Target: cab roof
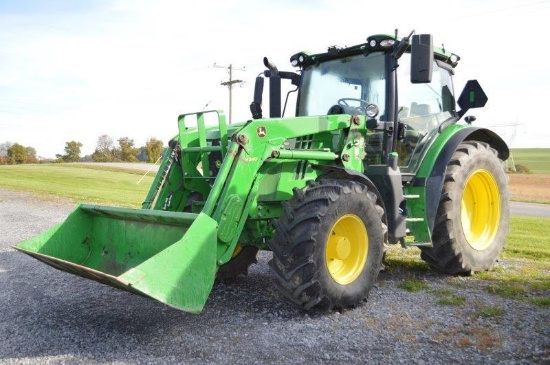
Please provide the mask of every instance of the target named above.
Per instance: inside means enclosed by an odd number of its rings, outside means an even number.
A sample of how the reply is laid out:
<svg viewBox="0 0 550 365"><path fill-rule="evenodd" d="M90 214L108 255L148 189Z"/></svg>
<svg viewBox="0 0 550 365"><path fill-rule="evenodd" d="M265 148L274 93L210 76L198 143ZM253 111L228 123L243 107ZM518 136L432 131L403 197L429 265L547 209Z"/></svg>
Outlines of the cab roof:
<svg viewBox="0 0 550 365"><path fill-rule="evenodd" d="M399 40L394 36L385 34L378 34L367 37L367 42L348 47L342 47L334 46L328 47L327 52L314 54L307 52L300 52L293 55L290 59L292 65L304 68L315 64L319 64L330 60L343 58L356 55L382 51L385 52L391 52L397 48L400 43L408 41L403 39ZM460 57L442 48L433 47L434 58L447 64L453 68L458 64ZM407 51L410 52L410 45L407 45Z"/></svg>

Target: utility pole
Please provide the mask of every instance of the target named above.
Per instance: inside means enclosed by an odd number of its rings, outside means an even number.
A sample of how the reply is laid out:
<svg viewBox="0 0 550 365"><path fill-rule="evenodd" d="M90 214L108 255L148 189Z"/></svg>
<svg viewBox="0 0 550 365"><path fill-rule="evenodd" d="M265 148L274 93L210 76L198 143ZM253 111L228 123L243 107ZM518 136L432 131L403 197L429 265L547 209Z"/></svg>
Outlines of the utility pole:
<svg viewBox="0 0 550 365"><path fill-rule="evenodd" d="M214 63L213 67L228 69L229 76L229 80L221 83L222 86L227 86L229 90L229 124L231 124L232 120L232 89L234 84L240 84L244 82L243 80L233 80L232 75L233 70L245 70L245 68L241 68L237 69L233 68L232 63L228 66L221 66Z"/></svg>

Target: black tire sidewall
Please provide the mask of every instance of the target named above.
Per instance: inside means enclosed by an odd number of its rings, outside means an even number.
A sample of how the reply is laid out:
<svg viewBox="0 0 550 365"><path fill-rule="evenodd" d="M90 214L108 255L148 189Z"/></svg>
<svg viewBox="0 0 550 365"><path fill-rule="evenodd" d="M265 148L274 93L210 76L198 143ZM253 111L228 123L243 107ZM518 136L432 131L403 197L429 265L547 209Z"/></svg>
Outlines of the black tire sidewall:
<svg viewBox="0 0 550 365"><path fill-rule="evenodd" d="M500 161L493 153L490 149L477 149L472 155L468 156L467 160L464 165L455 176L455 180L456 186L453 193L457 194L453 200L452 214L455 222L453 234L456 238L455 244L460 246L455 248L463 255L463 262L473 271L477 271L486 270L492 266L502 251L508 230L509 202L508 195L507 178ZM473 173L480 170L484 170L490 173L494 179L499 190L500 204L500 216L498 229L489 246L483 250L474 249L467 241L462 224L461 215L461 205L463 192L470 177Z"/></svg>
<svg viewBox="0 0 550 365"><path fill-rule="evenodd" d="M376 209L376 204L365 194L359 194L356 190L357 185L351 184L351 193L344 195L328 206L326 214L319 224L319 230L314 237L319 247L314 254L314 260L318 269L318 279L327 297L331 303L338 303L338 306L346 307L356 304L366 297L376 280L379 272L383 254L383 243L384 235L381 218ZM326 262L326 251L329 236L334 225L345 214L353 214L361 219L367 231L368 241L367 260L361 273L354 281L348 284L341 284L335 281L330 274Z"/></svg>

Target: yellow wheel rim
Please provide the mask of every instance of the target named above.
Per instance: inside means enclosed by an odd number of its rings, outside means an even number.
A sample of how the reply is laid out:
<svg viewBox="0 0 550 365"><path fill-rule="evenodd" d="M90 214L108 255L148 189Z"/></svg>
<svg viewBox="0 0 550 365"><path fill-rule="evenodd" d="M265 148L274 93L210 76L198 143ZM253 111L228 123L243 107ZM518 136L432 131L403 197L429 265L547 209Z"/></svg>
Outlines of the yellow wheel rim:
<svg viewBox="0 0 550 365"><path fill-rule="evenodd" d="M500 194L498 186L492 174L485 170L480 170L474 171L467 181L463 193L461 204L461 222L465 237L471 247L476 250L484 250L490 246L498 230L501 209L500 204Z"/></svg>
<svg viewBox="0 0 550 365"><path fill-rule="evenodd" d="M347 214L338 219L332 228L326 246L326 264L331 277L339 284L345 285L350 283L357 279L363 270L366 263L368 252L368 237L366 228L363 222L358 216L351 214Z"/></svg>
<svg viewBox="0 0 550 365"><path fill-rule="evenodd" d="M242 247L240 243L237 243L237 244L232 255L232 258L234 258L239 255L242 250Z"/></svg>

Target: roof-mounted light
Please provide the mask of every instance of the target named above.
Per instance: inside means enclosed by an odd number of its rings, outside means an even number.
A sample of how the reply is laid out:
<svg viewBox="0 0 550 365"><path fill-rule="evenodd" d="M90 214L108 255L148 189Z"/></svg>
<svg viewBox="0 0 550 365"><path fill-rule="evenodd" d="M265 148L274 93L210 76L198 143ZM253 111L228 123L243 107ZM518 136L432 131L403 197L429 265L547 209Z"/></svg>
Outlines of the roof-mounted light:
<svg viewBox="0 0 550 365"><path fill-rule="evenodd" d="M458 55L451 53L451 54L448 59L448 61L451 65L452 67L456 67L460 58Z"/></svg>
<svg viewBox="0 0 550 365"><path fill-rule="evenodd" d="M308 55L302 52L294 55L290 58L290 62L293 67L302 67L304 63L308 60Z"/></svg>
<svg viewBox="0 0 550 365"><path fill-rule="evenodd" d="M380 50L380 48L391 48L396 42L394 38L390 35L386 34L375 34L377 35L373 35L369 36L366 40L367 42L366 44L368 48L370 48L366 51L369 52L376 50Z"/></svg>
<svg viewBox="0 0 550 365"><path fill-rule="evenodd" d="M391 47L395 44L395 40L391 39L385 39L381 41L380 45L385 48L387 48Z"/></svg>

